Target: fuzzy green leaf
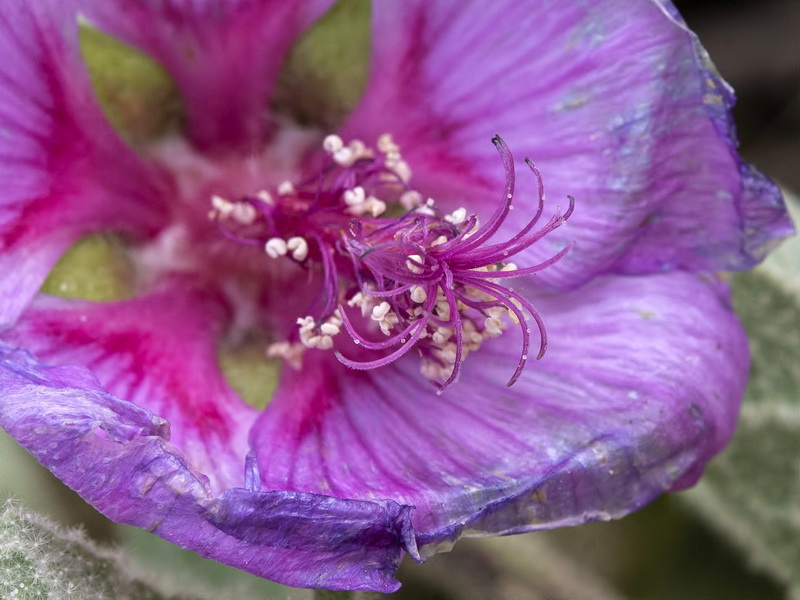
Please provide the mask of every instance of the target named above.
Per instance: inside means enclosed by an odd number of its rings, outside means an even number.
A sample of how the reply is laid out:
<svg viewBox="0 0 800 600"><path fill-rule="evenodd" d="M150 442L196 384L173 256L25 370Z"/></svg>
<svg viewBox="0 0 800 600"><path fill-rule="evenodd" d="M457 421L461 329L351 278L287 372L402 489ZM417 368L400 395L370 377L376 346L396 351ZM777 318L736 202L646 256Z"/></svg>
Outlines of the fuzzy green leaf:
<svg viewBox="0 0 800 600"><path fill-rule="evenodd" d="M697 489L685 495L691 504L747 553L755 565L762 568L792 588L796 596L800 597L800 449L800 277L800 239L795 237L786 241L763 265L751 272L738 275L734 280L734 302L750 337L752 360L751 380L737 431L730 446L708 466L707 472ZM800 217L800 204L796 198L787 198L795 221Z"/></svg>
<svg viewBox="0 0 800 600"><path fill-rule="evenodd" d="M81 531L63 529L42 517L31 513L14 502L6 502L0 509L0 597L11 600L58 600L79 598L83 600L106 600L112 598L120 600L189 600L188 596L164 596L149 585L126 572L126 560L119 552L100 547L89 541Z"/></svg>

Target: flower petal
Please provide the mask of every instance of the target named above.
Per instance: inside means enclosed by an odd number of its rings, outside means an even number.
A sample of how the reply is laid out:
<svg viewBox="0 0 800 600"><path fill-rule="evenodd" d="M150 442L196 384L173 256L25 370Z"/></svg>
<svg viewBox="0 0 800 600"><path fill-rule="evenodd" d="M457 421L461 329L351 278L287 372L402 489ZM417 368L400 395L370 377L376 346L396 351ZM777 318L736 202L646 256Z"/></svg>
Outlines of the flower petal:
<svg viewBox="0 0 800 600"><path fill-rule="evenodd" d="M87 370L73 366L44 366L25 352L0 344L0 425L56 475L107 516L119 522L141 527L199 554L288 585L334 589L362 589L390 592L400 587L394 578L404 545L413 544L409 522L409 508L387 501L349 501L311 494L231 489L217 496L211 495L204 479L169 442L169 425L148 411L105 393Z"/></svg>
<svg viewBox="0 0 800 600"><path fill-rule="evenodd" d="M542 261L574 239L578 244L568 257L540 275L543 280L566 287L607 272L648 272L676 268L692 270L744 269L761 259L775 240L791 233L778 189L753 169L739 164L729 111L734 98L724 83L710 71L706 56L695 37L657 2L621 0L600 3L526 2L501 1L490 4L414 0L374 5L374 56L366 94L345 128L345 135L371 139L387 130L393 134L414 172L414 186L454 206L463 205L489 213L503 192L503 171L489 140L499 132L519 159L528 155L541 169L551 206L566 208L568 193L576 198L576 209L568 228L559 230L531 250L531 265ZM535 181L527 171L518 177L517 210L535 210Z"/></svg>
<svg viewBox="0 0 800 600"><path fill-rule="evenodd" d="M269 133L268 102L288 51L302 31L329 8L334 0L307 0L300 3L280 0L118 0L79 0L88 20L104 31L150 54L169 70L183 94L188 122L188 135L199 149L209 152L220 152L235 147L245 151L262 142Z"/></svg>
<svg viewBox="0 0 800 600"><path fill-rule="evenodd" d="M173 288L147 297L118 302L100 303L40 296L22 316L16 327L0 334L3 341L25 348L50 365L80 365L90 369L105 391L148 410L169 423L171 443L184 455L192 468L208 477L211 490L216 492L244 484L244 462L248 449L247 434L258 412L243 402L224 380L218 367L217 342L227 314L217 299L193 291Z"/></svg>
<svg viewBox="0 0 800 600"><path fill-rule="evenodd" d="M430 554L437 543L451 541L463 533L507 533L620 517L640 507L664 491L692 484L707 461L731 436L746 380L748 358L746 338L717 285L683 273L645 277L609 277L571 293L538 298L537 305L547 323L551 342L545 358L529 367L514 387L504 387L518 360L518 346L508 339L489 342L467 359L461 380L439 397L418 371L418 361L410 359L368 374L342 371L322 353L308 352L302 376L287 376L253 430L252 443L266 490L280 484L299 491L322 492L345 498L385 497L416 506L413 521L422 555Z"/></svg>
<svg viewBox="0 0 800 600"><path fill-rule="evenodd" d="M92 94L88 76L80 58L77 41L77 14L70 0L45 0L33 3L20 0L9 0L0 7L0 178L3 182L0 200L0 327L11 323L35 293L62 252L81 235L104 228L147 235L163 220L163 207L155 204L156 177L122 144L107 124Z"/></svg>

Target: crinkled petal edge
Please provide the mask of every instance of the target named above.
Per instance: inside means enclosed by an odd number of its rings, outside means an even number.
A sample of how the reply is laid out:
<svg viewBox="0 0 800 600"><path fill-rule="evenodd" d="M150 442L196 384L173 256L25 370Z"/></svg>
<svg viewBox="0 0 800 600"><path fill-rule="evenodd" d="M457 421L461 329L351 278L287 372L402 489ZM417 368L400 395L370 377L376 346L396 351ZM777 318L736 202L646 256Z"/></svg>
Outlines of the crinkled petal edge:
<svg viewBox="0 0 800 600"><path fill-rule="evenodd" d="M738 165L742 184L742 195L739 207L743 224L741 255L740 260L726 267L736 270L747 270L759 263L785 238L795 234L796 230L788 213L780 188L751 164L744 162L738 155L738 141L732 112L736 101L735 92L719 73L697 35L689 29L679 12L670 0L653 0L669 18L689 35L693 44L697 64L704 79L707 90L704 103L704 108L721 139L725 140Z"/></svg>
<svg viewBox="0 0 800 600"><path fill-rule="evenodd" d="M105 393L87 370L76 366L53 367L45 365L23 350L0 344L0 425L47 468L106 516L118 522L141 527L198 554L290 586L391 592L400 587L394 576L405 551L419 561L411 520L412 507L389 500L348 500L310 493L229 489L216 497L209 494L206 478L192 469L169 442L169 424L151 413Z"/></svg>

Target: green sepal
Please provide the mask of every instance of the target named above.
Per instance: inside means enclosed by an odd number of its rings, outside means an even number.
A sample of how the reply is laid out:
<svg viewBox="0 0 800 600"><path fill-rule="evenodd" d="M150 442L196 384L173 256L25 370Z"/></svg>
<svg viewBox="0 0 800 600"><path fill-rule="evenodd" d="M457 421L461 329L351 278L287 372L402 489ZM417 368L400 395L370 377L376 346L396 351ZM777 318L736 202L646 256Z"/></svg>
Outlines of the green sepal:
<svg viewBox="0 0 800 600"><path fill-rule="evenodd" d="M339 0L329 11L302 36L291 49L279 76L277 92L273 102L273 111L286 113L300 125L315 125L328 132L334 131L357 104L365 88L369 68L371 51L371 6L369 0Z"/></svg>
<svg viewBox="0 0 800 600"><path fill-rule="evenodd" d="M65 253L51 271L40 290L45 293L67 298L80 298L95 301L106 301L117 300L131 297L134 293L135 273L123 243L114 236L106 234L91 234L82 238Z"/></svg>
<svg viewBox="0 0 800 600"><path fill-rule="evenodd" d="M81 24L79 31L80 48L88 69L94 92L109 122L126 142L133 147L141 147L164 136L171 131L178 129L183 121L183 107L180 93L169 73L155 60L134 48L86 24Z"/></svg>

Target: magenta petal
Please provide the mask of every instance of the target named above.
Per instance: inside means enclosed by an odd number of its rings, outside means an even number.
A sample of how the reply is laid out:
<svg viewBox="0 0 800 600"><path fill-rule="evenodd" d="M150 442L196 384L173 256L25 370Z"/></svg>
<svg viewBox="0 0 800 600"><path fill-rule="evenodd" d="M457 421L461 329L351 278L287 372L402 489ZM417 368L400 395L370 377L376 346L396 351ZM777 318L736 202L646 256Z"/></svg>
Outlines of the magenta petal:
<svg viewBox="0 0 800 600"><path fill-rule="evenodd" d="M227 315L214 298L173 288L167 292L123 302L99 303L40 296L22 316L16 327L0 334L1 340L25 348L50 365L81 365L91 370L106 392L129 401L157 415L169 423L171 443L184 455L192 468L208 477L211 489L215 492L244 484L244 462L248 449L247 434L258 412L243 402L224 380L218 368L217 345L220 329Z"/></svg>
<svg viewBox="0 0 800 600"><path fill-rule="evenodd" d="M301 32L329 8L333 0L288 1L282 0L105 0L78 0L88 19L99 28L152 55L168 69L182 92L188 119L188 134L197 147L207 152L220 152L235 147L246 151L269 135L268 103L286 54Z"/></svg>
<svg viewBox="0 0 800 600"><path fill-rule="evenodd" d="M416 507L412 521L424 556L439 542L451 540L463 531L501 533L553 527L621 516L644 505L662 492L691 484L732 433L745 384L748 362L747 341L719 286L685 274L605 278L572 293L539 298L536 303L547 323L551 341L546 357L530 366L513 388L503 387L518 359L518 347L511 339L493 340L467 359L461 379L440 396L418 372L418 361L409 359L370 374L347 372L320 353L310 353L302 377L285 377L273 401L254 428L252 440L265 490L280 484L299 491L328 493L341 498L387 497Z"/></svg>
<svg viewBox="0 0 800 600"><path fill-rule="evenodd" d="M400 585L393 579L405 546L414 548L408 521L410 508L388 501L351 501L311 494L230 489L219 495L211 494L205 479L169 441L169 424L147 411L104 392L88 371L76 366L47 367L25 353L0 343L0 425L56 475L107 516L119 522L139 526L197 553L288 585L334 589L361 589L392 592Z"/></svg>
<svg viewBox="0 0 800 600"><path fill-rule="evenodd" d="M394 134L414 172L415 186L454 206L481 207L488 216L503 185L503 173L488 141L499 132L517 157L529 156L542 172L550 207L566 207L568 193L576 198L576 211L569 225L530 250L529 263L539 263L574 239L578 245L566 258L539 275L539 279L567 287L607 272L648 272L679 268L694 270L743 269L760 260L775 240L791 233L778 189L752 169L739 163L729 113L733 98L725 84L710 72L696 38L656 1L574 3L501 1L490 3L408 1L376 3L374 7L374 53L368 89L344 132L369 140L386 130ZM519 177L516 208L528 214L536 208L535 182L532 177ZM513 234L514 223L509 221L506 234Z"/></svg>
<svg viewBox="0 0 800 600"><path fill-rule="evenodd" d="M82 234L107 228L148 236L163 220L163 206L157 203L155 176L123 145L108 126L91 92L88 76L79 56L77 41L77 14L71 0L47 0L32 2L9 0L0 6L0 180L0 273L0 325L11 324L34 294L61 253Z"/></svg>

